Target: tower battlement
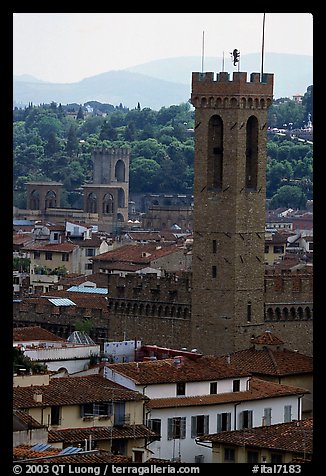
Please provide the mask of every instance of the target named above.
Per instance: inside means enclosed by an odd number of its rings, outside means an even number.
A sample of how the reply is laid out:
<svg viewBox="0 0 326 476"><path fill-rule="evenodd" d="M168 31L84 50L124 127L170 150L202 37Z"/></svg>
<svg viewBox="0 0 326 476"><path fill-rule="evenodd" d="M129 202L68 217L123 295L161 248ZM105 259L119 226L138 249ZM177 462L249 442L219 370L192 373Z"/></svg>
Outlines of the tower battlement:
<svg viewBox="0 0 326 476"><path fill-rule="evenodd" d="M274 75L269 73L263 74L262 81L260 79L260 73L250 73L250 82L247 82L247 72L233 72L233 80L230 80L230 75L226 72L221 72L216 74L213 72L192 72L192 90L191 101L193 105L198 96L217 96L221 97L232 96L239 96L255 98L263 97L272 100L273 90Z"/></svg>
<svg viewBox="0 0 326 476"><path fill-rule="evenodd" d="M109 149L105 148L95 148L93 151L93 156L102 156L104 155L110 157L110 156L116 158L122 157L124 158L130 155L130 149L126 148Z"/></svg>

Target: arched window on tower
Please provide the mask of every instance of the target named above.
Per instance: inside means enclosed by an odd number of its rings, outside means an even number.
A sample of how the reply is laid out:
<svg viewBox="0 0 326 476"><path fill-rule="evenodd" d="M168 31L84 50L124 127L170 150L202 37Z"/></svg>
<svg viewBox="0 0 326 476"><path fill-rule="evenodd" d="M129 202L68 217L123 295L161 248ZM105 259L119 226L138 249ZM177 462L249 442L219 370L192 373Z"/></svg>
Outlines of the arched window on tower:
<svg viewBox="0 0 326 476"><path fill-rule="evenodd" d="M208 126L208 151L207 174L207 186L208 190L219 190L222 188L223 176L223 122L220 116L215 115L210 118Z"/></svg>
<svg viewBox="0 0 326 476"><path fill-rule="evenodd" d="M258 159L258 121L255 116L251 116L247 121L246 134L246 156L245 185L246 189L251 190L257 190Z"/></svg>
<svg viewBox="0 0 326 476"><path fill-rule="evenodd" d="M45 208L51 208L56 207L56 196L55 192L50 190L51 191L48 191L45 197Z"/></svg>
<svg viewBox="0 0 326 476"><path fill-rule="evenodd" d="M125 180L125 165L123 161L122 160L118 160L115 166L115 177L118 182L124 182Z"/></svg>
<svg viewBox="0 0 326 476"><path fill-rule="evenodd" d="M89 213L97 213L97 197L95 193L90 193L87 198L87 202L86 206L88 214Z"/></svg>
<svg viewBox="0 0 326 476"><path fill-rule="evenodd" d="M30 195L30 209L35 210L39 210L40 206L40 199L39 192L35 190L33 190Z"/></svg>
<svg viewBox="0 0 326 476"><path fill-rule="evenodd" d="M108 194L105 194L103 198L102 209L103 214L112 214L113 212L114 206L114 202L113 197L111 194L107 193Z"/></svg>

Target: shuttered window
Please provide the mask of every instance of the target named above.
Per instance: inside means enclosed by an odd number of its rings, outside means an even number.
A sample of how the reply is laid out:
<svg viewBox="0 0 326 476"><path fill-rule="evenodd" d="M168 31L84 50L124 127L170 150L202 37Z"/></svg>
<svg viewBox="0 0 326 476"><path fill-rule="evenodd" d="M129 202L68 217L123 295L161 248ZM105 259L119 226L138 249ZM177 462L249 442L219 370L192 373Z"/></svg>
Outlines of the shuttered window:
<svg viewBox="0 0 326 476"><path fill-rule="evenodd" d="M290 422L292 417L292 406L290 405L285 405L284 408L284 422Z"/></svg>
<svg viewBox="0 0 326 476"><path fill-rule="evenodd" d="M194 438L198 436L201 436L209 433L209 415L199 415L197 416L192 416L191 419L191 437Z"/></svg>
<svg viewBox="0 0 326 476"><path fill-rule="evenodd" d="M231 413L225 412L223 413L221 413L217 414L217 432L226 431L231 430Z"/></svg>
<svg viewBox="0 0 326 476"><path fill-rule="evenodd" d="M168 440L175 439L185 439L186 437L186 417L176 417L174 418L168 418Z"/></svg>
<svg viewBox="0 0 326 476"><path fill-rule="evenodd" d="M240 413L240 427L241 429L246 428L252 428L253 420L253 411L251 410L246 410Z"/></svg>
<svg viewBox="0 0 326 476"><path fill-rule="evenodd" d="M270 424L271 426L271 415L272 409L270 408L265 408L264 411L264 419L265 425L269 426Z"/></svg>

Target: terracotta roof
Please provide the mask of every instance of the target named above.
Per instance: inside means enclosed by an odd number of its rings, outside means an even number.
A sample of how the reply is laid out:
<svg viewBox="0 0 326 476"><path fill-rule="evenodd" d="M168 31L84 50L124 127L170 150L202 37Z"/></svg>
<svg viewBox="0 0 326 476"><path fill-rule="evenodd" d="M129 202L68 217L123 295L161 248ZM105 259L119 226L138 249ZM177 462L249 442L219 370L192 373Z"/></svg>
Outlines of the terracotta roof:
<svg viewBox="0 0 326 476"><path fill-rule="evenodd" d="M146 267L148 263L140 264L135 264L127 262L115 261L116 262L109 263L102 265L101 266L102 269L112 270L131 271L137 271Z"/></svg>
<svg viewBox="0 0 326 476"><path fill-rule="evenodd" d="M134 244L128 244L107 252L98 255L92 258L93 261L104 261L113 262L115 261L139 263L149 263L152 261L180 250L180 246L173 244L164 245L164 244L158 245L154 243L148 243L142 244L136 243Z"/></svg>
<svg viewBox="0 0 326 476"><path fill-rule="evenodd" d="M181 365L177 365L177 357L161 360L112 364L107 365L108 368L129 378L139 384L154 384L161 383L184 382L219 379L248 376L248 372L237 368L232 365L227 363L227 358L224 356L202 356L194 361L184 358Z"/></svg>
<svg viewBox="0 0 326 476"><path fill-rule="evenodd" d="M130 231L127 233L131 239L136 240L141 240L145 241L147 240L156 241L160 241L161 237L160 232L150 231Z"/></svg>
<svg viewBox="0 0 326 476"><path fill-rule="evenodd" d="M176 397L151 399L147 406L153 409L163 408L182 407L212 405L242 401L259 400L269 398L291 395L300 395L310 393L309 391L299 387L290 386L259 379L255 378L251 378L249 386L249 390L238 392L231 392L209 395L204 395L188 397Z"/></svg>
<svg viewBox="0 0 326 476"><path fill-rule="evenodd" d="M108 310L107 301L104 295L88 293L87 292L83 293L71 291L61 290L52 290L40 297L31 297L23 299L22 304L27 307L29 303L36 304L44 304L54 306L47 298L55 298L53 297L67 298L74 302L78 308L97 309Z"/></svg>
<svg viewBox="0 0 326 476"><path fill-rule="evenodd" d="M269 331L265 331L264 333L258 336L252 340L252 343L259 344L278 345L285 343L278 337L271 332Z"/></svg>
<svg viewBox="0 0 326 476"><path fill-rule="evenodd" d="M14 233L13 236L13 245L19 246L23 246L33 241L33 238L32 233Z"/></svg>
<svg viewBox="0 0 326 476"><path fill-rule="evenodd" d="M79 285L89 281L95 283L99 287L103 287L108 285L108 276L103 273L94 273L86 275L84 274L79 274L75 273L75 274L70 273L65 277L60 278L58 285L62 285L66 287L69 287L73 285Z"/></svg>
<svg viewBox="0 0 326 476"><path fill-rule="evenodd" d="M141 400L148 399L138 392L126 389L126 388L99 375L93 375L81 377L63 377L52 379L48 385L36 385L29 387L13 387L13 409L26 409L34 407L46 407L56 405L78 405L93 402L106 402L119 399L124 401ZM42 394L42 402L39 402L34 399L34 393Z"/></svg>
<svg viewBox="0 0 326 476"><path fill-rule="evenodd" d="M55 443L62 442L65 444L75 444L88 438L91 436L92 440L124 439L139 438L154 438L158 435L144 425L140 424L138 425L130 425L107 427L109 426L82 428L73 428L58 430L51 430L48 434L48 439L49 443Z"/></svg>
<svg viewBox="0 0 326 476"><path fill-rule="evenodd" d="M56 341L65 341L65 339L59 337L53 333L39 326L31 326L27 327L21 327L13 329L13 342L28 341L45 341L49 342Z"/></svg>
<svg viewBox="0 0 326 476"><path fill-rule="evenodd" d="M13 448L13 454L14 460L19 461L23 463L25 459L33 459L33 463L40 462L44 464L49 463L56 463L60 464L71 463L80 463L86 464L111 462L112 463L131 463L133 458L121 455L113 455L110 451L100 450L85 451L68 455L60 455L61 449L52 447L46 450L40 451L32 450L30 446L25 445L21 445Z"/></svg>
<svg viewBox="0 0 326 476"><path fill-rule="evenodd" d="M279 376L292 375L313 372L313 358L309 356L285 349L281 350L264 349L260 350L252 348L241 351L235 352L231 354L231 363L244 371L259 375L270 375Z"/></svg>
<svg viewBox="0 0 326 476"><path fill-rule="evenodd" d="M207 441L238 446L244 446L254 448L266 448L272 450L283 451L295 453L299 453L312 454L313 436L313 418L307 418L303 420L258 427L243 430L225 431L218 433L199 437L197 440L202 441Z"/></svg>
<svg viewBox="0 0 326 476"><path fill-rule="evenodd" d="M38 451L32 450L32 447L27 445L20 445L18 446L13 448L13 456L14 460L18 460L32 458L43 457L57 455L61 450L57 448L51 447L47 449L42 451Z"/></svg>
<svg viewBox="0 0 326 476"><path fill-rule="evenodd" d="M24 248L25 250L34 251L39 251L60 252L65 252L69 253L78 248L78 246L68 242L63 242L65 243L48 243L44 244L40 243L34 243L30 245L25 246Z"/></svg>
<svg viewBox="0 0 326 476"><path fill-rule="evenodd" d="M45 425L41 424L25 411L19 410L13 410L13 431L26 430L45 428L46 428Z"/></svg>
<svg viewBox="0 0 326 476"><path fill-rule="evenodd" d="M96 236L92 236L92 238L86 239L73 237L69 237L69 240L80 247L87 248L99 248L103 240L100 237Z"/></svg>

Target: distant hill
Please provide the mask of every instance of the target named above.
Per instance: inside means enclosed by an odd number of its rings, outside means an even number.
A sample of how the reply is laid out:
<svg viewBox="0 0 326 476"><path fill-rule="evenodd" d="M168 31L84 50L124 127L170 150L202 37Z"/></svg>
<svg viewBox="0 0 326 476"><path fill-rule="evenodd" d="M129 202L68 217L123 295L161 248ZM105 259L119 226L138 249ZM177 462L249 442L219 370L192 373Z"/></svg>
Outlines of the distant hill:
<svg viewBox="0 0 326 476"><path fill-rule="evenodd" d="M13 98L14 104L20 107L31 102L36 105L53 101L64 104L73 103L83 104L92 100L117 105L121 103L126 107L135 108L139 102L142 108L147 107L155 110L188 101L191 93L191 72L201 70L201 57L180 57L157 60L118 71L111 71L90 77L74 83L50 83L42 81L28 75L23 75L13 78ZM264 71L275 74L275 81L274 98L291 97L297 93L304 94L309 86L313 83L313 60L312 56L269 53L264 57ZM260 53L241 56L240 70L249 72L260 72ZM204 71L222 71L222 58L206 57L204 61ZM224 70L232 73L235 69L232 64L230 57L226 55Z"/></svg>
<svg viewBox="0 0 326 476"><path fill-rule="evenodd" d="M274 74L274 98L287 97L291 97L297 93L305 94L308 86L313 85L313 56L303 55L272 53L266 53L264 56L264 72ZM136 72L157 78L180 83L191 84L191 72L201 71L201 57L188 57L168 58L149 62L128 68L128 71ZM248 72L248 79L251 72L261 72L261 53L253 53L240 56L240 71L244 71ZM223 61L222 57L204 57L204 71L220 72L223 68ZM224 65L224 70L230 73L239 70L233 66L230 54L225 52Z"/></svg>
<svg viewBox="0 0 326 476"><path fill-rule="evenodd" d="M157 110L164 106L168 107L173 104L178 104L188 101L190 94L190 86L185 84L171 82L128 71L110 71L92 77L86 78L79 82L73 83L38 83L27 81L13 81L13 96L14 104L23 104L27 105L31 102L36 105L43 103L49 103L53 101L64 104L75 102L79 104L83 104L88 101L95 100L104 103L118 105L122 103L124 107L135 108L139 102L142 108L147 107Z"/></svg>

